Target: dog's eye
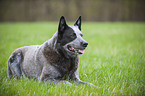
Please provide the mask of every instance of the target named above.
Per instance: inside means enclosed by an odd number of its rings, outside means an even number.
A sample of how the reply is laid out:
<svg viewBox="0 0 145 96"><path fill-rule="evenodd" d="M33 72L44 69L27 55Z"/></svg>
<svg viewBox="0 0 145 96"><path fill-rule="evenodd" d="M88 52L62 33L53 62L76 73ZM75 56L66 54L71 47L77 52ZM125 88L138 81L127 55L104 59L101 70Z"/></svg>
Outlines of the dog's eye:
<svg viewBox="0 0 145 96"><path fill-rule="evenodd" d="M83 37L83 34L80 34L81 37Z"/></svg>
<svg viewBox="0 0 145 96"><path fill-rule="evenodd" d="M76 35L77 34L73 33L70 35L73 40L76 36Z"/></svg>
<svg viewBox="0 0 145 96"><path fill-rule="evenodd" d="M72 35L71 33L71 37L75 37L76 35L74 32Z"/></svg>

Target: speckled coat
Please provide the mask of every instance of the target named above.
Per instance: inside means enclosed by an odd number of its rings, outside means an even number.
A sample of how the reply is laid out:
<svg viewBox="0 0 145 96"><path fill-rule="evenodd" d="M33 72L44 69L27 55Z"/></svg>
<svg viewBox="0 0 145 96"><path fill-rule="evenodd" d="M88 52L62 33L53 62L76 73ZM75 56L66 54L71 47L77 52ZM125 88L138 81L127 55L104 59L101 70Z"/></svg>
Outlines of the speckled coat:
<svg viewBox="0 0 145 96"><path fill-rule="evenodd" d="M23 75L24 77L33 78L39 79L44 82L48 82L46 81L57 83L62 82L66 82L65 79L69 79L78 80L79 82L78 71L78 64L79 59L77 55L72 57L66 58L60 54L59 53L60 50L59 45L56 45L57 39L57 31L56 34L49 40L45 42L41 45L35 45L22 47L15 50L9 58L8 63L8 77L11 78L13 74L14 75L21 76ZM19 63L16 63L12 61L17 61L14 59L20 59L18 58L22 58L22 60L18 60ZM18 65L15 65L16 64ZM16 66L18 67L15 67Z"/></svg>
<svg viewBox="0 0 145 96"><path fill-rule="evenodd" d="M87 82L84 82L79 79L78 71L79 61L78 54L81 54L85 51L83 51L87 46L87 42L82 38L81 27L81 17L79 17L75 24L72 26L68 26L65 21L64 17L62 16L60 20L58 31L54 34L52 38L45 42L41 45L39 45L25 46L17 49L13 52L9 58L8 63L8 77L11 78L16 76L19 77L23 76L25 77L37 79L41 81L41 82L58 83L66 83L71 85L72 84L66 80L71 80L78 84L82 83L83 84ZM93 84L89 83L86 83L92 85L95 86ZM70 46L74 46L72 47L69 49Z"/></svg>

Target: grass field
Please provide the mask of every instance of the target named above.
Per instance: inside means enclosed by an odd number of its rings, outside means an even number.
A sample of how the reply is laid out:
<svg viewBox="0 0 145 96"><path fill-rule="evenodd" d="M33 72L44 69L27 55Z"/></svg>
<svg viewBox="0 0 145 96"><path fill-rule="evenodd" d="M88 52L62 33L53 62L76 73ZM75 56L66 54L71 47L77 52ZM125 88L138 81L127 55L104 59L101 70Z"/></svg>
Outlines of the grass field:
<svg viewBox="0 0 145 96"><path fill-rule="evenodd" d="M94 96L99 95L103 96L122 95L141 96L145 95L145 23L123 23L119 22L113 23L92 23L87 22L83 23L82 27L82 31L84 35L85 40L88 41L89 45L84 54L80 58L80 62L79 71L80 79L87 82L90 82L101 88L100 89L88 86L89 85L80 85L78 86L74 84L70 86L63 84L57 85L41 84L37 81L25 79L23 78L18 80L16 79L11 80L7 78L7 60L10 55L16 48L28 45L41 44L50 38L55 33L57 29L58 23L54 22L46 23L40 23L0 23L0 96L12 96L16 95L25 96L80 96Z"/></svg>

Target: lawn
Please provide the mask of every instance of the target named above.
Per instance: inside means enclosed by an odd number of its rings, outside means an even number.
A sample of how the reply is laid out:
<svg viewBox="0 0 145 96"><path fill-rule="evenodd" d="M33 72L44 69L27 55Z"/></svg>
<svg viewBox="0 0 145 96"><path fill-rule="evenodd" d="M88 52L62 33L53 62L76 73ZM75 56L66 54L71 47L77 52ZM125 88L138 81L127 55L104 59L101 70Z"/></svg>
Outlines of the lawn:
<svg viewBox="0 0 145 96"><path fill-rule="evenodd" d="M145 95L145 23L131 22L100 23L88 22L84 22L82 26L82 31L84 34L84 39L89 43L88 47L85 52L81 57L80 55L79 75L81 80L92 83L100 88L91 87L87 85L75 85L69 86L64 84L54 85L45 84L38 81L30 80L22 78L18 80L16 79L11 79L11 80L7 78L7 60L10 55L16 48L28 45L42 44L42 43L51 38L52 35L56 32L58 24L57 22L43 22L29 23L0 23L0 96L13 96L15 95L26 96L82 96L111 95L109 96L116 95L127 95L125 96L132 95L141 96Z"/></svg>

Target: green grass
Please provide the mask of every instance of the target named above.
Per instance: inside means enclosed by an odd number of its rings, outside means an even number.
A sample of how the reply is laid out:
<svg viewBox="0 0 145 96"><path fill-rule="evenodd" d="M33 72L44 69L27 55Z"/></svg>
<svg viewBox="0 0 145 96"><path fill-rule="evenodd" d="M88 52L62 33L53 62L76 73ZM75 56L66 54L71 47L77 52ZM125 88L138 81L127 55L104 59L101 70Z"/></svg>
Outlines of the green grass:
<svg viewBox="0 0 145 96"><path fill-rule="evenodd" d="M0 96L12 96L16 95L27 96L55 96L53 95L60 96L82 96L111 95L109 96L116 95L127 95L125 96L132 95L136 95L141 96L145 95L145 23L132 23L128 22L124 23L119 22L113 23L95 23L87 22L83 23L82 27L82 31L84 35L85 40L88 41L89 45L84 54L84 55L80 56L80 62L79 71L80 79L84 81L92 83L99 87L103 88L99 89L86 85L80 85L76 87L76 85L69 86L64 84L56 85L52 85L41 83L41 84L37 81L32 80L24 79L23 78L18 80L14 79L11 80L7 78L7 60L10 55L16 48L24 46L29 45L41 44L50 38L55 33L57 29L58 23L54 22L48 23L0 23Z"/></svg>

